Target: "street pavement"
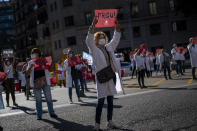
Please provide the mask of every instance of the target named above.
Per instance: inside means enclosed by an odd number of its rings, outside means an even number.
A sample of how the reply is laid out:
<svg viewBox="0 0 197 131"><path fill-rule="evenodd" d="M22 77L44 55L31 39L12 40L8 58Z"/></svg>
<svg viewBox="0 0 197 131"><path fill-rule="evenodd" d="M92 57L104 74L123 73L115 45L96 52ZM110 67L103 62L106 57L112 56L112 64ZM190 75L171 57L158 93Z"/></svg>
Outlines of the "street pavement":
<svg viewBox="0 0 197 131"><path fill-rule="evenodd" d="M139 89L136 79L132 79L129 77L123 77L124 88L127 95L121 95L115 96L114 105L114 114L113 121L119 125L122 128L114 131L185 131L197 131L197 81L191 79L191 70L186 70L185 76L177 77L173 71L172 74L173 80L166 80L161 76L154 76L151 78L146 78L145 82L148 87L147 89ZM55 111L59 118L55 119L50 118L47 112L47 107L44 97L43 102L44 112L42 121L36 121L35 101L32 97L28 102L25 98L24 94L18 93L16 95L16 99L19 106L8 108L0 111L0 126L2 126L4 131L59 131L57 130L66 131L92 131L94 124L96 101L97 103L95 84L91 82L87 84L91 92L86 92L86 97L82 98L83 102L78 104L75 91L73 88L73 98L74 104L69 104L68 97L68 89L66 88L52 87L52 93ZM101 125L102 129L106 130L106 113L107 103L103 110ZM5 93L3 96L5 101Z"/></svg>

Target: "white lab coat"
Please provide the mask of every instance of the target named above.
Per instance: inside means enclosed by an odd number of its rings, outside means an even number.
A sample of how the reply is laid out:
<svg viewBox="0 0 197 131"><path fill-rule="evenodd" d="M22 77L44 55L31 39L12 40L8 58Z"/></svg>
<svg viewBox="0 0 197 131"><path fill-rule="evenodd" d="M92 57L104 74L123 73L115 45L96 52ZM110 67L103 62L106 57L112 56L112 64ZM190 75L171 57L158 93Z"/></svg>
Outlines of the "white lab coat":
<svg viewBox="0 0 197 131"><path fill-rule="evenodd" d="M67 58L64 62L64 67L66 71L66 87L71 88L72 86L72 80L71 71L71 67L69 65L68 60Z"/></svg>
<svg viewBox="0 0 197 131"><path fill-rule="evenodd" d="M181 58L180 53L177 52L175 48L174 47L171 51L172 57L172 59L176 61L176 60L180 60L180 56Z"/></svg>
<svg viewBox="0 0 197 131"><path fill-rule="evenodd" d="M115 65L113 69L117 76L116 80L116 85L115 85L113 80L112 79L109 81L105 83L99 83L99 82L96 77L96 81L97 93L98 99L103 98L108 96L112 96L118 93L122 93L124 92L121 84L119 83L122 83L119 75L117 75L118 71L118 67L115 58L114 51L118 45L120 40L121 35L120 33L115 31L114 34L113 38L106 46L107 52L108 50L110 57L111 55L112 60L111 64ZM92 56L93 56L93 62L96 67L96 73L106 67L107 67L107 62L105 57L102 51L95 45L94 40L94 34L92 34L89 32L86 39L86 43L90 51Z"/></svg>
<svg viewBox="0 0 197 131"><path fill-rule="evenodd" d="M26 81L25 74L24 73L20 71L19 73L18 71L18 79L21 80L21 86L24 86L22 87L26 86Z"/></svg>
<svg viewBox="0 0 197 131"><path fill-rule="evenodd" d="M145 58L141 55L139 55L135 54L134 57L134 59L136 63L136 70L140 68L141 67L143 67L145 70Z"/></svg>
<svg viewBox="0 0 197 131"><path fill-rule="evenodd" d="M187 47L189 51L191 64L192 67L197 67L197 45L196 43L193 47L190 43Z"/></svg>
<svg viewBox="0 0 197 131"><path fill-rule="evenodd" d="M60 80L65 80L65 76L64 72L65 70L63 65L58 64L58 71L61 71L61 74L58 74L59 81Z"/></svg>
<svg viewBox="0 0 197 131"><path fill-rule="evenodd" d="M145 58L145 62L147 71L151 71L150 62L150 57L146 56Z"/></svg>

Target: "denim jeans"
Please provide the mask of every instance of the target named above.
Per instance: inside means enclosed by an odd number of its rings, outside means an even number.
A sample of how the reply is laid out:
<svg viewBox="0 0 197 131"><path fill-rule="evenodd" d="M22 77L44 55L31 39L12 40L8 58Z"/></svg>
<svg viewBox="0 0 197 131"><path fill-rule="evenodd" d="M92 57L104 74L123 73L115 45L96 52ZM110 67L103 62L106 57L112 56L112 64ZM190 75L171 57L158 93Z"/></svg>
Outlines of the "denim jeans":
<svg viewBox="0 0 197 131"><path fill-rule="evenodd" d="M171 74L170 67L168 65L164 65L163 69L164 67L164 77L167 78L167 74L166 71L168 71L168 77L171 78Z"/></svg>
<svg viewBox="0 0 197 131"><path fill-rule="evenodd" d="M181 60L176 60L176 73L179 74L183 74L182 69L182 65Z"/></svg>
<svg viewBox="0 0 197 131"><path fill-rule="evenodd" d="M42 89L45 96L48 108L49 113L50 115L54 115L55 113L53 107L52 97L51 92L50 86L45 86L47 87L43 87L40 89L34 89L35 98L36 100L36 104L37 116L40 117L41 117L43 112L42 107Z"/></svg>
<svg viewBox="0 0 197 131"><path fill-rule="evenodd" d="M4 105L2 96L3 88L0 84L0 109L4 109Z"/></svg>
<svg viewBox="0 0 197 131"><path fill-rule="evenodd" d="M80 97L80 88L79 84L78 79L74 80L73 79L73 83L76 90L76 93L79 100ZM70 87L68 88L69 92L69 99L72 100L72 87Z"/></svg>
<svg viewBox="0 0 197 131"><path fill-rule="evenodd" d="M100 124L101 117L103 105L104 105L105 98L100 98L99 100L98 98L98 103L96 107L96 119L95 117L96 123ZM112 120L113 112L113 96L108 96L107 99L108 106L107 109L107 119L108 121Z"/></svg>

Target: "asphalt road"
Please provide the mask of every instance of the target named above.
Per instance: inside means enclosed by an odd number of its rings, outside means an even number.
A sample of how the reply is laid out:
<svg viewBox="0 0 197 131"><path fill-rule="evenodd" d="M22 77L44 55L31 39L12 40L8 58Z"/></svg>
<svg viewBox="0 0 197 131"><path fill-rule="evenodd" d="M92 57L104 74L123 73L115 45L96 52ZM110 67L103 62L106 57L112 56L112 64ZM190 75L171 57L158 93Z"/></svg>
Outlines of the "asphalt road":
<svg viewBox="0 0 197 131"><path fill-rule="evenodd" d="M146 84L150 88L141 90L136 84L136 80L130 80L129 77L124 78L124 82L126 93L126 95L120 95L115 97L114 106L114 116L113 118L114 122L121 126L121 129L114 131L169 131L197 131L197 81L193 81L191 78L190 71L188 71L184 76L180 78L173 75L174 79L168 81L159 76L152 78L146 79ZM95 85L91 83L89 85L91 92L86 94L87 96L86 98L82 98L84 102L82 103L76 103L72 105L68 104L67 97L67 88L57 88L52 91L54 103L55 110L59 118L55 119L50 118L46 110L41 121L36 120L34 100L28 101L24 100L23 94L17 94L17 101L19 104L19 108L7 108L4 110L0 111L0 125L3 127L4 131L54 131L62 130L63 131L92 131L94 125L94 121L96 101L96 94ZM106 104L103 110L102 119L101 125L102 129L106 130ZM44 108L46 109L46 104L44 101Z"/></svg>

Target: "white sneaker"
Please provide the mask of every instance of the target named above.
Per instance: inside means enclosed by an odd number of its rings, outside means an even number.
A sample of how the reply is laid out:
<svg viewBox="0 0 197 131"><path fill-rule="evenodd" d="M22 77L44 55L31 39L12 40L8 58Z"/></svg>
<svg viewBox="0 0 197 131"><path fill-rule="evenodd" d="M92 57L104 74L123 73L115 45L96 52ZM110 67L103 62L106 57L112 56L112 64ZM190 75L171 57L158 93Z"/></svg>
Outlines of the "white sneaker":
<svg viewBox="0 0 197 131"><path fill-rule="evenodd" d="M115 124L110 120L107 125L107 128L110 129L120 129L120 127Z"/></svg>
<svg viewBox="0 0 197 131"><path fill-rule="evenodd" d="M100 124L96 123L95 122L95 126L93 130L96 131L100 131Z"/></svg>

